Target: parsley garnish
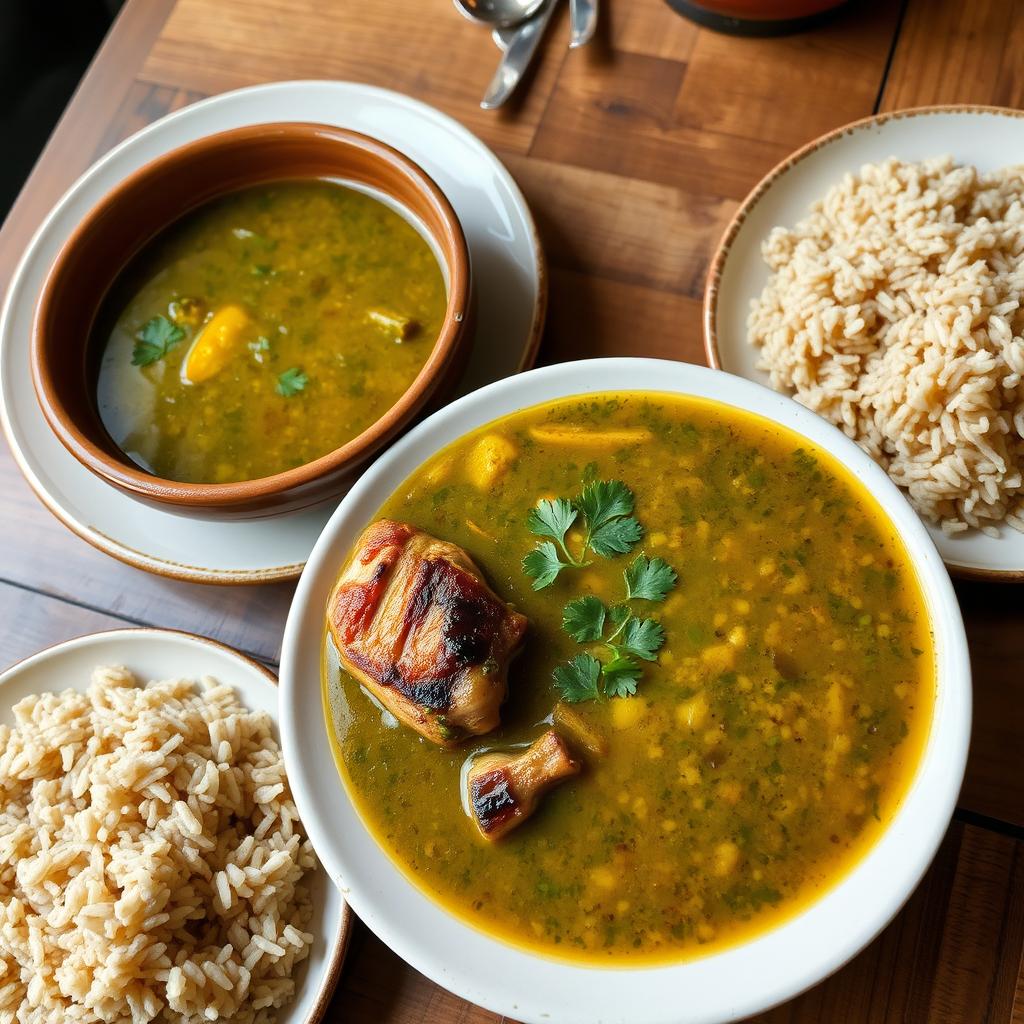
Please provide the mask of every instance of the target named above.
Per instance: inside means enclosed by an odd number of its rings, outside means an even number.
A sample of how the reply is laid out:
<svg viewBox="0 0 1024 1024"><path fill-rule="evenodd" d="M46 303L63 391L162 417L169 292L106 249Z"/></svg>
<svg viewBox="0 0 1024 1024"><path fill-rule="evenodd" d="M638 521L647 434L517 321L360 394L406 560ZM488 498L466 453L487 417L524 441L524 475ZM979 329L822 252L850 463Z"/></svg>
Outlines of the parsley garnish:
<svg viewBox="0 0 1024 1024"><path fill-rule="evenodd" d="M668 592L675 586L677 578L675 571L660 558L649 559L641 554L625 572L627 599L637 598L652 601L662 601Z"/></svg>
<svg viewBox="0 0 1024 1024"><path fill-rule="evenodd" d="M136 335L136 340L132 357L132 365L143 367L164 358L185 336L184 330L162 315L158 315L146 322Z"/></svg>
<svg viewBox="0 0 1024 1024"><path fill-rule="evenodd" d="M567 604L563 611L563 629L579 643L597 641L603 634L607 611L603 603L596 596L585 596Z"/></svg>
<svg viewBox="0 0 1024 1024"><path fill-rule="evenodd" d="M297 367L292 367L282 373L278 376L276 388L277 393L285 397L290 397L302 391L308 384L309 377Z"/></svg>
<svg viewBox="0 0 1024 1024"><path fill-rule="evenodd" d="M554 545L550 542L544 542L525 556L522 565L523 569L533 580L533 590L543 589L552 583L564 566Z"/></svg>
<svg viewBox="0 0 1024 1024"><path fill-rule="evenodd" d="M631 491L622 481L596 481L586 486L576 499L541 500L530 512L527 519L528 529L536 535L553 539L539 545L523 559L523 570L533 581L533 589L540 590L550 586L564 568L579 568L592 564L585 558L590 551L600 557L609 558L628 552L643 537L643 526L633 517L634 499ZM578 555L572 554L566 543L566 533L581 518L583 527L583 545Z"/></svg>
<svg viewBox="0 0 1024 1024"><path fill-rule="evenodd" d="M585 488L575 504L588 524L584 545L584 555L589 548L600 556L607 558L628 552L643 536L643 527L632 515L634 504L633 493L620 481L596 481Z"/></svg>
<svg viewBox="0 0 1024 1024"><path fill-rule="evenodd" d="M609 609L596 596L588 595L571 601L564 607L562 627L578 643L600 642L606 656L604 662L589 654L582 654L554 670L553 679L562 700L573 703L606 697L634 696L643 671L642 662L654 662L665 641L664 629L656 619L635 617L627 603L618 604ZM662 601L678 580L675 573L662 559L650 559L641 553L623 573L627 600ZM609 623L612 631L604 636Z"/></svg>
<svg viewBox="0 0 1024 1024"><path fill-rule="evenodd" d="M600 662L590 654L578 654L570 662L555 669L553 675L556 685L563 699L570 703L576 703L599 698L598 682L602 667Z"/></svg>

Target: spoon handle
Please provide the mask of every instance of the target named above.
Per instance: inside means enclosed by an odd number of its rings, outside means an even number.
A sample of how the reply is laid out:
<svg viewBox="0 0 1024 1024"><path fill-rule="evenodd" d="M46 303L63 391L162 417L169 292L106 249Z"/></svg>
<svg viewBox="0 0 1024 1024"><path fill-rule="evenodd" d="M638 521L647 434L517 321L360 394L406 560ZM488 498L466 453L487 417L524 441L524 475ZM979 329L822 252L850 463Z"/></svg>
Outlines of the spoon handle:
<svg viewBox="0 0 1024 1024"><path fill-rule="evenodd" d="M593 36L597 25L599 0L570 0L570 19L571 23L570 48L574 49L582 46L589 42Z"/></svg>
<svg viewBox="0 0 1024 1024"><path fill-rule="evenodd" d="M494 33L495 40L504 50L500 63L480 105L485 109L494 109L506 102L520 82L531 62L555 7L555 0L549 0L539 12L526 22L512 30L499 30Z"/></svg>

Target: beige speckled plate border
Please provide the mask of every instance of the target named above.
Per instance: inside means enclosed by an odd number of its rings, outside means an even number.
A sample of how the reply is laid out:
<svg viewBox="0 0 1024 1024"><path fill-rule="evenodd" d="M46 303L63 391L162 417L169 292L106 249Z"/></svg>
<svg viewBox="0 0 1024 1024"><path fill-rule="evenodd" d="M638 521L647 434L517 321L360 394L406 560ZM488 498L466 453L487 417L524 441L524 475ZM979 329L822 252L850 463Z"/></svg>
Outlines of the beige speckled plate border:
<svg viewBox="0 0 1024 1024"><path fill-rule="evenodd" d="M740 362L736 350L747 345L745 336L728 345L719 338L719 306L723 293L723 279L727 264L737 245L760 245L761 237L744 239L741 232L754 211L796 167L829 145L854 143L863 133L909 119L946 115L990 115L1014 120L1024 126L1024 111L985 105L960 104L911 108L866 117L823 134L784 159L763 177L742 202L726 229L710 265L703 300L703 321L705 352L709 366L767 384L767 376ZM1014 565L1003 568L977 564L952 545L963 543L960 537L944 543L941 531L929 528L950 572L957 577L994 582L1024 582L1024 568L1017 567L1017 562L1024 566L1024 537L1005 527L999 542L1015 551ZM932 156L950 152L959 160L971 159L969 154L957 151L956 141L945 134L939 134L935 139ZM1021 140L1014 157L996 159L994 164L999 166L1024 161L1024 132L1020 132ZM862 163L879 157L858 157L853 153L846 170L856 171ZM749 300L760 290L759 286L736 296L735 301ZM804 212L818 194L805 196ZM893 155L916 159L923 157L894 151Z"/></svg>
<svg viewBox="0 0 1024 1024"><path fill-rule="evenodd" d="M7 716L9 707L7 696L25 674L34 675L50 663L77 657L82 665L121 663L155 677L157 673L139 665L139 645L154 649L162 644L160 676L166 678L175 673L189 678L208 673L219 677L233 663L246 673L226 679L238 690L243 701L253 701L254 677L264 679L277 689L277 677L262 664L221 642L183 631L145 627L131 627L86 634L58 642L20 660L0 671L0 722ZM319 1024L324 1018L340 977L355 918L346 902L337 894L339 917L315 992L298 995L303 1012L294 1013L294 1002L281 1009L278 1024ZM83 684L83 679L62 676L61 688ZM318 868L322 886L333 885L321 864ZM279 728L277 708L272 713L275 726ZM95 655L86 656L83 652L95 649ZM176 657L176 665L166 663Z"/></svg>
<svg viewBox="0 0 1024 1024"><path fill-rule="evenodd" d="M196 520L150 508L100 482L74 461L49 432L35 402L27 368L27 324L39 284L55 250L94 201L135 167L190 139L240 125L299 117L369 132L411 155L438 181L456 208L469 242L477 293L477 332L469 366L456 391L460 394L532 366L537 356L547 305L548 278L544 254L530 210L510 174L488 148L454 120L408 96L356 83L315 81L270 83L215 96L160 119L115 148L88 170L51 212L28 247L11 284L0 322L0 421L20 471L43 504L73 532L99 550L137 568L166 577L200 583L230 585L269 583L297 578L316 539L335 506L335 501L270 519L226 523Z"/></svg>

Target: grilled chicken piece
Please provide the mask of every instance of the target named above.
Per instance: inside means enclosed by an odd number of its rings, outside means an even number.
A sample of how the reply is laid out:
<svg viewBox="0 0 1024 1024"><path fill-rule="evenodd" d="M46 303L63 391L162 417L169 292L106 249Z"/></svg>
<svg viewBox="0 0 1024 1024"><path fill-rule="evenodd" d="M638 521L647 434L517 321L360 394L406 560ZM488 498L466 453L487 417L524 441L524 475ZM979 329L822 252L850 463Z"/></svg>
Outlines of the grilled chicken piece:
<svg viewBox="0 0 1024 1024"><path fill-rule="evenodd" d="M467 780L470 807L476 824L484 838L495 841L532 815L543 795L560 781L579 773L580 765L572 759L562 738L554 730L549 730L518 756L508 753L491 753L480 756L469 770Z"/></svg>
<svg viewBox="0 0 1024 1024"><path fill-rule="evenodd" d="M479 569L461 547L435 538L407 524L382 519L365 529L327 604L328 625L345 669L368 689L397 718L435 743L452 748L467 736L487 733L499 724L500 707L507 693L507 666L522 644L528 620L499 599L487 585Z"/></svg>

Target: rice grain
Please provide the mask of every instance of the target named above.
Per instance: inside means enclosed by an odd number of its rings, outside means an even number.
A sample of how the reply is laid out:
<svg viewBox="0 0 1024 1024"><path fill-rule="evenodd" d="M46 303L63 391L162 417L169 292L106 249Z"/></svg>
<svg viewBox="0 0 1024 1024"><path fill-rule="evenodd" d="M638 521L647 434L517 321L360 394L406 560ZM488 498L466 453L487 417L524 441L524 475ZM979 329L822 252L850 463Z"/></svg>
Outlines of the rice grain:
<svg viewBox="0 0 1024 1024"><path fill-rule="evenodd" d="M124 668L95 669L88 692L43 693L17 703L14 728L0 726L0 1020L28 1024L122 1022L270 1024L295 992L294 972L310 951L308 873L315 863L313 850L301 831L268 715L246 711L231 688L205 679L198 691L191 681L176 678L143 686Z"/></svg>
<svg viewBox="0 0 1024 1024"><path fill-rule="evenodd" d="M794 229L774 227L761 249L772 275L748 317L748 340L760 349L759 366L770 374L771 384L838 426L888 472L920 514L952 534L975 528L997 536L1001 522L1024 532L1024 168L1014 166L988 175L945 156L914 164L892 158L843 177Z"/></svg>

